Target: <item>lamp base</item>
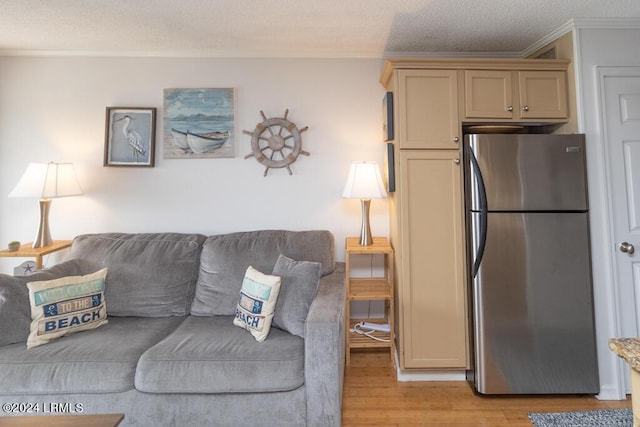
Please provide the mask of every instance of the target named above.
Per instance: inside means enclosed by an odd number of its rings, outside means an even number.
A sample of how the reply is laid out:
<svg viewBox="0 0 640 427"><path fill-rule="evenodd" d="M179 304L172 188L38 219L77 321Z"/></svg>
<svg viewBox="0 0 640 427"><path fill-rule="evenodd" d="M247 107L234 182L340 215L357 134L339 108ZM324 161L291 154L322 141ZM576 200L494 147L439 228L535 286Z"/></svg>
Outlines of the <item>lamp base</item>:
<svg viewBox="0 0 640 427"><path fill-rule="evenodd" d="M360 237L360 242L359 242L361 246L367 246L373 244L373 239L370 228L369 215L370 203L371 199L361 199L362 215L362 223Z"/></svg>
<svg viewBox="0 0 640 427"><path fill-rule="evenodd" d="M51 199L40 199L39 202L40 216L40 220L37 232L32 245L33 248L38 248L45 247L50 245L54 242L51 237L49 226L49 222L48 217L51 203Z"/></svg>

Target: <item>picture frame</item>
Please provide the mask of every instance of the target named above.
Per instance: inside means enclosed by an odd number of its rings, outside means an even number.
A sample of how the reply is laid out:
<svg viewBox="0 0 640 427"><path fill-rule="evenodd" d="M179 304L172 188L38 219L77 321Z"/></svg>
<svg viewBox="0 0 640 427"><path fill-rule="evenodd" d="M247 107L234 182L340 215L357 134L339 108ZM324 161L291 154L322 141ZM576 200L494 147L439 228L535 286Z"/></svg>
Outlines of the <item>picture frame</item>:
<svg viewBox="0 0 640 427"><path fill-rule="evenodd" d="M395 169L395 163L394 144L388 141L387 146L387 154L386 158L387 168L387 192L391 193L395 192L396 188Z"/></svg>
<svg viewBox="0 0 640 427"><path fill-rule="evenodd" d="M383 98L383 137L385 142L389 141L394 139L394 131L393 108L393 92L386 92Z"/></svg>
<svg viewBox="0 0 640 427"><path fill-rule="evenodd" d="M162 150L164 159L235 158L235 88L164 88L164 105Z"/></svg>
<svg viewBox="0 0 640 427"><path fill-rule="evenodd" d="M156 108L134 107L106 107L104 162L103 166L155 167L156 116Z"/></svg>

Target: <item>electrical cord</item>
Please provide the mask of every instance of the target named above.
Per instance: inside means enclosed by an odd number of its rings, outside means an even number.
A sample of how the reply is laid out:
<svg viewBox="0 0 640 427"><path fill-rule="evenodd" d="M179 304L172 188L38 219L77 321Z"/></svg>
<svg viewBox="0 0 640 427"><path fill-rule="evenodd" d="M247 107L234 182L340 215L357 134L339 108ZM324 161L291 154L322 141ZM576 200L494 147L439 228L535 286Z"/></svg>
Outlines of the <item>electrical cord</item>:
<svg viewBox="0 0 640 427"><path fill-rule="evenodd" d="M377 332L373 330L366 330L362 329L363 327L364 322L359 322L354 325L354 327L350 329L350 332L365 336L366 336L371 339L382 342L390 342L390 340L373 336L373 332Z"/></svg>

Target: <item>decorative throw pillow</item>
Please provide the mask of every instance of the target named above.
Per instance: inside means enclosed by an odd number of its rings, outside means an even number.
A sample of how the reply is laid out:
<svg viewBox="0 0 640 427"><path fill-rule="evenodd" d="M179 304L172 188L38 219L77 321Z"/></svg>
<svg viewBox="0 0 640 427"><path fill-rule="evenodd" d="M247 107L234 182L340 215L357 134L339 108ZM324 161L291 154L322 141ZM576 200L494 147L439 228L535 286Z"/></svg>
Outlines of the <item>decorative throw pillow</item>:
<svg viewBox="0 0 640 427"><path fill-rule="evenodd" d="M273 325L292 334L304 338L305 321L311 304L316 295L321 273L321 264L316 262L302 261L296 261L281 254L280 255L271 274L281 277L281 287L273 321Z"/></svg>
<svg viewBox="0 0 640 427"><path fill-rule="evenodd" d="M56 338L72 333L84 330L93 329L107 323L106 304L104 299L105 283L107 269L105 268L94 273L82 276L72 276L46 281L37 281L27 283L31 308L31 319L30 332L27 342L27 348L32 348L44 344Z"/></svg>
<svg viewBox="0 0 640 427"><path fill-rule="evenodd" d="M246 271L243 281L233 323L237 326L241 327L249 331L258 342L264 341L269 333L281 284L280 277L263 274L249 265Z"/></svg>

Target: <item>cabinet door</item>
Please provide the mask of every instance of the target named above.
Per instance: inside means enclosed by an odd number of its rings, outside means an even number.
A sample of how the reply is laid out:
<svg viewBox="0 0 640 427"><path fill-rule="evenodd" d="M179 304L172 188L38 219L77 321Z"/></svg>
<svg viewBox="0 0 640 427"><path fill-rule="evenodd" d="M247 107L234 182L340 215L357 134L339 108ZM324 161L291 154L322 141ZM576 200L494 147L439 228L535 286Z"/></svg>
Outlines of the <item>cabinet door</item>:
<svg viewBox="0 0 640 427"><path fill-rule="evenodd" d="M402 368L465 368L467 364L467 323L464 251L461 169L458 150L400 151L400 242L401 256L398 286L401 311L398 318L402 324L400 328L399 349Z"/></svg>
<svg viewBox="0 0 640 427"><path fill-rule="evenodd" d="M512 82L512 75L511 71L467 70L465 70L465 118L489 118L512 119L513 115Z"/></svg>
<svg viewBox="0 0 640 427"><path fill-rule="evenodd" d="M567 118L568 116L567 105L566 76L565 72L559 71L520 71L518 74L518 79L520 103L520 116L524 119Z"/></svg>
<svg viewBox="0 0 640 427"><path fill-rule="evenodd" d="M457 148L460 140L458 109L457 70L399 70L398 75L398 101L399 133L398 143L400 149L415 148Z"/></svg>

